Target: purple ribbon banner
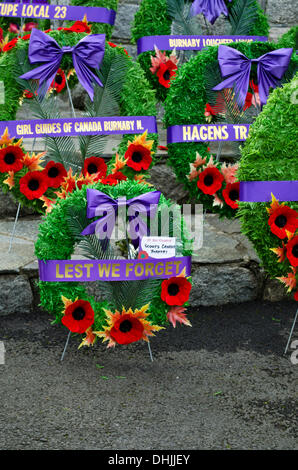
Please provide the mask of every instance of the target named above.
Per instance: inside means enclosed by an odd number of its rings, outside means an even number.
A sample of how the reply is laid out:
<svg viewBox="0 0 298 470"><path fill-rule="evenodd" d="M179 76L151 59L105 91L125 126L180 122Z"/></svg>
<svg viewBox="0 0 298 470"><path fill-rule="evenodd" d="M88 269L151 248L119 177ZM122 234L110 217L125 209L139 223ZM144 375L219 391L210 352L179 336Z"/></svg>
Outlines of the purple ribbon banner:
<svg viewBox="0 0 298 470"><path fill-rule="evenodd" d="M115 23L116 11L102 7L86 7L62 5L61 6L57 5L40 4L36 3L32 4L24 3L0 3L0 17L21 18L48 19L65 20L83 20L84 16L87 15L87 21L99 23L106 23L112 25Z"/></svg>
<svg viewBox="0 0 298 470"><path fill-rule="evenodd" d="M55 137L89 135L106 135L129 134L141 134L146 130L150 133L157 133L157 125L155 116L124 116L122 117L101 117L79 118L59 119L35 120L0 121L0 135L2 135L7 127L10 135L16 137L31 138L48 136Z"/></svg>
<svg viewBox="0 0 298 470"><path fill-rule="evenodd" d="M242 202L267 202L272 200L272 193L276 199L280 201L298 201L298 181L250 181L248 182L240 182L240 191L239 200Z"/></svg>
<svg viewBox="0 0 298 470"><path fill-rule="evenodd" d="M168 144L175 143L198 142L227 141L244 141L247 139L250 126L249 124L207 124L205 125L180 125L170 126L167 130L167 140Z"/></svg>
<svg viewBox="0 0 298 470"><path fill-rule="evenodd" d="M44 282L83 282L106 281L122 281L127 280L129 281L151 279L165 279L177 276L185 269L186 276L190 276L191 272L191 257L182 257L178 258L156 259L120 260L52 260L45 261L39 260L39 270L40 280Z"/></svg>
<svg viewBox="0 0 298 470"><path fill-rule="evenodd" d="M137 42L137 48L138 54L148 51L153 51L156 45L159 50L201 50L209 46L214 46L222 44L226 44L242 42L250 42L257 41L264 42L268 41L268 38L264 36L200 36L192 35L188 36L182 35L166 35L160 36L148 36L140 38Z"/></svg>

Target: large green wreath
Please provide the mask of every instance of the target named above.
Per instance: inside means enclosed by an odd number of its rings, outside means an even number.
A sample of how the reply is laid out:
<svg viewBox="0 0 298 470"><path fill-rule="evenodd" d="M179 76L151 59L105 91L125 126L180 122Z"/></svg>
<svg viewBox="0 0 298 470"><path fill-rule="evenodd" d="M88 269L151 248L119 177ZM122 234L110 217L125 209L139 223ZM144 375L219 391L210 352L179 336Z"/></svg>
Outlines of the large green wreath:
<svg viewBox="0 0 298 470"><path fill-rule="evenodd" d="M92 221L86 217L87 200L85 195L88 188L84 187L80 190L76 190L66 199L56 203L51 213L45 218L39 228L39 235L35 247L35 252L38 259L43 260L57 260L70 259L78 243L83 241L85 247L92 247L92 259L98 259L102 259L100 245L95 235L83 237L78 234ZM102 330L106 324L107 318L104 309L123 309L116 300L120 291L127 292L127 283L117 282L101 282L99 288L105 288L108 284L117 285L116 291L107 301L107 290L105 290L104 298L99 302L92 296L87 293L86 283L70 282L39 282L41 301L41 306L55 316L55 323L60 324L63 314L63 301L62 296L73 302L78 298L89 302L95 313L94 325L92 327L94 331ZM140 309L150 299L149 315L147 319L151 324L159 326L166 325L169 319L168 313L171 308L165 301L161 300L161 280L150 280L148 281L130 281L130 285L136 282L136 291L129 299L133 302L138 298L135 305L127 304L123 306L127 311L130 307ZM130 199L153 190L145 185L127 181L113 187L106 186L99 183L89 186L105 193L116 200L120 195ZM183 219L181 219L181 240L176 242L179 247L179 256L191 256L191 251L186 244L187 237ZM173 208L173 203L161 195L156 216L166 206ZM189 324L182 309L177 315L176 320L182 323ZM183 281L190 290L189 280L184 277ZM146 286L139 283L150 282ZM172 228L170 224L170 237ZM124 302L129 302L128 298Z"/></svg>
<svg viewBox="0 0 298 470"><path fill-rule="evenodd" d="M115 81L110 85L117 89L118 74L125 69L119 101L120 116L155 116L156 112L154 92L150 87L139 64L135 63L127 54L123 48L106 43L104 62L102 66L107 62L107 82ZM4 81L5 97L5 104L0 104L0 121L14 120L21 101L31 102L32 100L37 104L38 100L32 92L30 100L24 98L24 87L28 87L29 92L34 90L30 88L30 82L25 82L21 85L16 79L25 69L21 68L20 64L24 59L26 64L29 39L25 40L19 39L14 46L0 57L0 81ZM23 175L22 171L15 174L15 183L10 192L18 202L43 213L42 201L35 199L30 201L20 192L18 182ZM61 45L73 46L87 34L78 33L61 30L47 33ZM122 161L129 144L134 139L134 135L124 135L116 152ZM61 63L61 68L66 74L73 69L72 58L65 54ZM0 184L5 193L9 190L5 182L8 178L8 173L0 173ZM147 139L154 142L151 150L153 155L157 147L158 134L148 134ZM126 177L133 179L141 173L127 167ZM71 75L69 82L71 89L77 82L77 75ZM109 163L108 167L110 171L116 160L116 154ZM43 119L52 115L42 115ZM53 195L45 193L46 198ZM154 155L151 164L154 164ZM63 92L67 91L66 86Z"/></svg>
<svg viewBox="0 0 298 470"><path fill-rule="evenodd" d="M297 107L298 89L298 73L292 81L284 86L273 91L263 111L258 117L251 129L249 137L241 150L242 157L240 164L239 177L240 181L285 181L298 180L298 167L297 163L298 157L297 147L298 129ZM285 218L279 228L289 229L288 224L290 214L294 223L294 231L292 224L291 229L295 236L295 224L298 228L298 202L278 202L273 200L273 203L240 203L239 215L241 219L242 231L252 242L266 270L272 278L279 276L286 278L290 273L289 282L292 276L292 284L287 284L289 291L297 287L297 274L295 282L295 264L289 262L289 251L287 247L289 238L286 233L282 234L276 231L275 216L284 213ZM288 207L296 212L296 223L295 220L295 213L288 211ZM281 279L284 283L287 279Z"/></svg>
<svg viewBox="0 0 298 470"><path fill-rule="evenodd" d="M146 36L165 35L171 35L171 30L172 20L168 13L168 7L167 0L142 0L139 10L136 13L132 29L132 38L135 42L142 37ZM154 51L147 51L138 55L138 60L145 72L147 78L151 85L157 92L157 99L163 102L167 95L168 89L161 85L156 75L151 73L150 69L151 65L151 61L150 57L154 55ZM249 35L260 36L267 36L269 31L269 26L267 18L256 0L255 3L258 9L258 18L249 34ZM227 5L228 11L232 8L238 0L233 0L233 2L228 2Z"/></svg>
<svg viewBox="0 0 298 470"><path fill-rule="evenodd" d="M210 89L210 78L214 81L215 76L221 82L221 76L217 59L218 47L211 47L192 58L179 69L177 76L171 87L165 103L165 114L164 121L165 127L188 124L206 124L205 106L208 101L207 89ZM191 198L203 204L205 209L229 218L235 217L235 210L226 203L222 205L214 205L214 199L197 188L198 177L189 180L190 166L194 164L197 158L206 158L206 165L211 159L208 143L191 143L182 143L168 144L168 164L173 167L178 181L183 183ZM230 45L244 54L249 58L256 58L266 53L279 48L277 44L261 42L241 43ZM294 51L285 79L289 80L293 76L298 60ZM256 69L252 67L252 78L256 84ZM223 163L215 162L215 166L221 171ZM185 94L185 89L189 90L189 93Z"/></svg>

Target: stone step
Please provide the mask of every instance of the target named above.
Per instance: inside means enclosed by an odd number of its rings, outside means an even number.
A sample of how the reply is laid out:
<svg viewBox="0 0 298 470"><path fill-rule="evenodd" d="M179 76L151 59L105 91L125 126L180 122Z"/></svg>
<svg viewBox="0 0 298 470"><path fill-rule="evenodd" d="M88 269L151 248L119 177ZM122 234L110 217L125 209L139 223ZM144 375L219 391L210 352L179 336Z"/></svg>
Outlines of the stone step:
<svg viewBox="0 0 298 470"><path fill-rule="evenodd" d="M258 258L253 248L247 240L241 233L238 221L229 222L220 220L214 215L205 215L203 245L198 255L194 257L192 273L193 279L193 287L191 297L191 306L203 306L222 305L232 303L240 303L261 298L274 301L283 299L286 295L282 285L276 281L268 280L260 267ZM0 247L2 255L0 261L0 316L20 312L29 312L39 304L38 291L36 285L38 278L38 264L34 252L34 244L37 238L39 224L42 220L38 217L26 217L18 221L11 252L7 253L14 221L12 217L0 221Z"/></svg>

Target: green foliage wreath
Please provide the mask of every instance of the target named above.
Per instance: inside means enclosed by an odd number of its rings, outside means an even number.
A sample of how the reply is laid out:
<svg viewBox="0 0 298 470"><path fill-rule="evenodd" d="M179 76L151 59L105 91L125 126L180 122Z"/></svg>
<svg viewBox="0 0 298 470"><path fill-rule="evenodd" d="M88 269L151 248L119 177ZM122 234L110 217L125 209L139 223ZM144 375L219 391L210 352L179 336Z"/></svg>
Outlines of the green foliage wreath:
<svg viewBox="0 0 298 470"><path fill-rule="evenodd" d="M94 102L86 100L86 116L139 116L155 116L156 112L154 92L150 87L139 64L134 63L123 48L106 43L104 59L99 72L105 87L96 87ZM29 103L35 116L41 119L60 118L55 99L55 92L41 102L36 95L37 85L34 81L25 81L17 78L31 68L27 58L29 38L18 40L8 51L1 55L0 62L0 81L4 82L5 96L5 104L0 104L0 121L14 120L18 109L23 101ZM100 157L104 149L105 136L80 137L80 146L81 152L79 160L72 140L68 137L58 138L47 138L47 159L62 163L67 171L72 168L74 172L80 171L84 166L85 159L92 156ZM73 46L87 34L60 30L47 33L61 45ZM17 201L38 211L43 212L43 201L39 199L28 200L20 191L18 183L19 179L17 176L11 192ZM130 142L134 140L134 135L124 135L115 155L108 164L108 175L112 171L119 160L123 161ZM78 82L75 74L70 75L73 70L73 65L71 57L65 53L61 63L61 69L65 76L69 75L69 84L71 89ZM137 178L142 179L142 175L147 171L142 171L125 166L124 170L125 178L133 179ZM151 144L151 160L150 166L154 165L154 154L157 147L158 135L149 133L146 137ZM8 192L8 185L3 181L7 180L8 173L0 173L0 185L4 191ZM46 198L54 195L46 193ZM30 99L25 97L30 93ZM67 92L66 85L63 92ZM24 175L19 172L19 177Z"/></svg>
<svg viewBox="0 0 298 470"><path fill-rule="evenodd" d="M273 91L263 111L258 117L251 129L250 135L241 151L242 156L240 164L239 177L240 181L285 181L298 180L297 149L298 127L297 108L298 86L298 73L292 81L284 86ZM298 216L298 202L278 202L273 200L273 203L240 203L239 215L241 219L242 231L252 242L267 272L273 277L279 276L287 286L289 290L297 290L297 266L289 252L289 240L295 236L297 240ZM283 216L277 222L276 216ZM284 234L279 230L284 229ZM286 233L286 229L292 233ZM290 217L292 221L289 226ZM296 252L296 262L298 260Z"/></svg>
<svg viewBox="0 0 298 470"><path fill-rule="evenodd" d="M105 309L121 311L123 306L126 310L130 309L140 309L150 302L148 321L153 325L163 326L173 319L168 313L173 307L161 299L162 281L157 279L142 281L132 281L102 282L94 283L101 293L99 302L87 292L86 283L72 282L39 282L41 301L41 306L55 316L55 323L60 324L63 316L63 297L73 302L77 299L86 301L90 303L95 314L92 329L96 331L102 331L107 321ZM51 213L45 218L39 228L39 234L35 248L37 258L41 260L63 260L70 259L76 247L82 247L85 257L92 259L116 259L115 252L103 251L99 241L95 235L81 236L81 231L92 221L86 217L87 200L86 195L87 187L74 191L69 197L56 203ZM130 199L153 190L145 185L127 181L113 187L103 185L99 183L89 186L105 193L116 200L120 195ZM189 279L182 276L184 288L184 303L174 310L176 321L187 324L189 323L185 316L183 305L187 305L187 301L191 285ZM183 219L180 219L181 227L181 236L176 245L180 249L176 256L191 256L191 251L186 244L187 237ZM174 211L172 202L161 195L156 216L161 220L161 212L166 207L171 207ZM170 224L170 237L174 226ZM177 210L180 206L175 206Z"/></svg>
<svg viewBox="0 0 298 470"><path fill-rule="evenodd" d="M190 25L183 18L183 0L143 0L137 13L136 13L132 29L132 37L135 42L141 37L148 36L178 34L201 34L197 25L193 25L193 20ZM267 18L256 0L233 0L233 2L227 2L227 7L230 12L237 5L239 9L238 13L239 26L246 28L247 22L244 13L246 8L257 8L257 17L252 27L250 26L248 32L247 29L236 30L233 34L240 34L260 36L267 36L269 31L269 26ZM161 85L156 75L150 71L151 63L150 57L154 55L154 51L147 51L139 55L138 59L151 85L157 92L157 99L163 102L167 96L168 89ZM168 5L174 11L182 11L176 17L169 14ZM170 32L173 26L176 33Z"/></svg>
<svg viewBox="0 0 298 470"><path fill-rule="evenodd" d="M210 98L218 95L210 90L222 80L217 59L218 47L211 47L192 58L179 69L177 76L171 87L165 103L165 116L164 121L165 127L187 124L206 124L206 103L210 102ZM206 209L226 217L230 218L235 216L235 210L226 203L222 205L214 205L215 199L198 189L198 177L192 178L190 165L196 164L196 159L206 158L206 165L210 162L211 157L207 143L177 143L168 145L168 163L175 171L178 181L183 183L191 198L203 204ZM241 43L230 45L244 54L249 58L255 58L279 48L277 44L261 42L254 43ZM246 122L251 115L241 115L233 105L230 110L227 102L228 111L223 122L237 123ZM297 57L294 51L288 70L283 79L288 82L292 77L297 66ZM256 69L252 67L251 77L256 84ZM215 162L215 166L221 171L223 167L222 162ZM219 121L218 116L211 116L213 121ZM190 91L185 95L185 89Z"/></svg>

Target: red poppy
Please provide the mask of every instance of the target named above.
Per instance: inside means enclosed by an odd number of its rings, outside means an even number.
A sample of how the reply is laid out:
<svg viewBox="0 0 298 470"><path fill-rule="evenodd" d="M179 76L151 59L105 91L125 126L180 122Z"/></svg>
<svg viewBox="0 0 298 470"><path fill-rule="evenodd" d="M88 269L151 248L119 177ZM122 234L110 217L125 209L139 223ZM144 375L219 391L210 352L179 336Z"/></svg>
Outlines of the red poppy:
<svg viewBox="0 0 298 470"><path fill-rule="evenodd" d="M48 29L44 31L44 33L48 33L52 31L52 29Z"/></svg>
<svg viewBox="0 0 298 470"><path fill-rule="evenodd" d="M9 51L16 46L17 42L18 42L18 38L15 38L9 42L5 45L4 46L2 50L4 51L2 52L6 52Z"/></svg>
<svg viewBox="0 0 298 470"><path fill-rule="evenodd" d="M174 306L181 306L188 301L191 289L191 283L184 277L173 277L163 281L161 285L162 290L161 291L161 299L169 305Z"/></svg>
<svg viewBox="0 0 298 470"><path fill-rule="evenodd" d="M98 174L99 178L103 178L106 176L107 170L107 166L103 158L99 157L90 157L85 159L84 164L84 173L85 177L88 173L90 175L99 173Z"/></svg>
<svg viewBox="0 0 298 470"><path fill-rule="evenodd" d="M294 295L294 300L298 302L298 290L297 290Z"/></svg>
<svg viewBox="0 0 298 470"><path fill-rule="evenodd" d="M152 162L151 151L147 148L141 145L130 144L124 156L125 159L127 159L127 166L137 171L147 170L150 166Z"/></svg>
<svg viewBox="0 0 298 470"><path fill-rule="evenodd" d="M129 314L124 314L117 320L113 326L110 331L110 336L119 344L129 344L138 341L143 337L144 327L140 320L136 318Z"/></svg>
<svg viewBox="0 0 298 470"><path fill-rule="evenodd" d="M81 21L77 21L69 28L65 28L65 30L78 33L85 33L89 34L91 33L91 29L89 25L85 22Z"/></svg>
<svg viewBox="0 0 298 470"><path fill-rule="evenodd" d="M159 68L156 74L159 80L159 83L163 86L169 89L170 85L171 78L176 76L177 65L175 64L170 60L165 63L161 63Z"/></svg>
<svg viewBox="0 0 298 470"><path fill-rule="evenodd" d="M19 26L17 24L11 23L10 24L8 31L8 32L16 34L18 34L19 30Z"/></svg>
<svg viewBox="0 0 298 470"><path fill-rule="evenodd" d="M112 174L109 174L105 179L104 177L101 181L102 184L113 186L116 185L121 181L126 181L128 177L121 172L119 171Z"/></svg>
<svg viewBox="0 0 298 470"><path fill-rule="evenodd" d="M65 88L66 84L66 79L65 74L63 70L59 68L59 69L51 85L52 89L53 87L57 93L59 93Z"/></svg>
<svg viewBox="0 0 298 470"><path fill-rule="evenodd" d="M3 39L3 30L0 26L0 43Z"/></svg>
<svg viewBox="0 0 298 470"><path fill-rule="evenodd" d="M235 182L237 183L231 183L227 184L226 188L222 191L222 194L226 203L233 209L237 209L239 206L237 202L235 202L239 200L240 182Z"/></svg>
<svg viewBox="0 0 298 470"><path fill-rule="evenodd" d="M33 31L31 30L35 28L38 27L38 23L32 22L28 22L27 24L26 22L23 28L23 31L26 32Z"/></svg>
<svg viewBox="0 0 298 470"><path fill-rule="evenodd" d="M202 190L205 194L212 195L216 193L222 186L222 182L224 181L224 178L220 171L215 167L209 167L202 171L199 175L199 179L197 183L198 188Z"/></svg>
<svg viewBox="0 0 298 470"><path fill-rule="evenodd" d="M65 313L61 320L62 324L66 326L71 332L81 334L85 332L94 322L94 312L89 302L79 299L67 306L65 310Z"/></svg>
<svg viewBox="0 0 298 470"><path fill-rule="evenodd" d="M29 172L24 176L20 180L19 185L20 183L20 189L21 193L25 195L29 200L37 199L41 197L45 193L48 188L48 179L45 175L43 171L32 171L34 172Z"/></svg>
<svg viewBox="0 0 298 470"><path fill-rule="evenodd" d="M128 52L124 47L120 46L117 45L111 42L109 42L107 43L111 46L109 47L115 48L120 47L124 51L126 55L129 55Z"/></svg>
<svg viewBox="0 0 298 470"><path fill-rule="evenodd" d="M24 35L23 37L19 37L23 40L29 40L31 37L31 33L30 33L26 35Z"/></svg>
<svg viewBox="0 0 298 470"><path fill-rule="evenodd" d="M298 226L298 213L294 210L286 206L279 206L271 215L268 221L269 227L270 225L271 232L281 239L287 238L286 230L294 234Z"/></svg>
<svg viewBox="0 0 298 470"><path fill-rule="evenodd" d="M67 172L63 165L63 164L53 161L49 161L44 169L44 173L48 179L48 186L56 189L59 188L62 182L67 175Z"/></svg>
<svg viewBox="0 0 298 470"><path fill-rule="evenodd" d="M6 173L10 171L16 172L20 171L23 167L23 158L25 154L22 149L18 146L12 146L12 145L7 147L0 150L0 173Z"/></svg>
<svg viewBox="0 0 298 470"><path fill-rule="evenodd" d="M298 267L298 236L295 236L290 240L286 246L287 253L287 257L290 262L291 265L295 267Z"/></svg>

